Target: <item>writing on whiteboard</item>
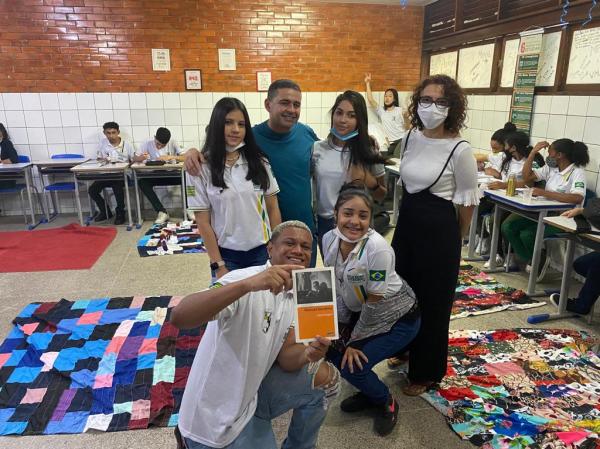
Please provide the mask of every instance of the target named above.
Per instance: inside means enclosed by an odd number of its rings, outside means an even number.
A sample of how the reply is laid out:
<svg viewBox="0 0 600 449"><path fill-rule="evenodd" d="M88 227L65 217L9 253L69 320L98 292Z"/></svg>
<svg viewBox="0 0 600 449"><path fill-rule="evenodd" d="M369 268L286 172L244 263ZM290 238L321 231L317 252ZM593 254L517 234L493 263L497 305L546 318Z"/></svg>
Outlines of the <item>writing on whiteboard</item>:
<svg viewBox="0 0 600 449"><path fill-rule="evenodd" d="M538 69L538 73L536 83L537 86L553 86L555 81L561 36L561 32L556 32L552 33L544 34Z"/></svg>
<svg viewBox="0 0 600 449"><path fill-rule="evenodd" d="M493 61L494 48L494 44L487 44L478 46L461 49L459 56L458 79L459 84L464 88L485 88L490 86Z"/></svg>
<svg viewBox="0 0 600 449"><path fill-rule="evenodd" d="M574 32L572 41L567 80L567 84L595 84L600 83L600 47L600 28L592 28L590 29L578 30Z"/></svg>
<svg viewBox="0 0 600 449"><path fill-rule="evenodd" d="M456 76L456 68L457 64L458 52L454 51L452 52L444 53L432 55L430 61L430 70L429 74L432 75L440 74L447 75L453 78L457 77Z"/></svg>

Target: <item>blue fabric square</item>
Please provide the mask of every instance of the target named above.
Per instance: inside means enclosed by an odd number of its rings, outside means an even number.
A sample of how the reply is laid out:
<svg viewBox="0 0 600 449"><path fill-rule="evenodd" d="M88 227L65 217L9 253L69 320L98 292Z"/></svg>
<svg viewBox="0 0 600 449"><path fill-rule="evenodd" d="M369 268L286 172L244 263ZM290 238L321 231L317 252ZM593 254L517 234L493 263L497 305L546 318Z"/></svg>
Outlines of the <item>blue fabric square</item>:
<svg viewBox="0 0 600 449"><path fill-rule="evenodd" d="M7 353L14 352L16 348L20 346L24 346L25 341L24 338L7 338L0 346L0 353Z"/></svg>
<svg viewBox="0 0 600 449"><path fill-rule="evenodd" d="M92 391L92 406L90 412L91 415L98 414L113 414L113 405L115 400L116 388L115 386L111 387L94 389Z"/></svg>
<svg viewBox="0 0 600 449"><path fill-rule="evenodd" d="M22 434L27 426L27 422L0 422L0 435L17 435Z"/></svg>
<svg viewBox="0 0 600 449"><path fill-rule="evenodd" d="M43 367L44 363L40 359L40 358L44 351L38 351L33 347L31 345L19 362L18 367Z"/></svg>
<svg viewBox="0 0 600 449"><path fill-rule="evenodd" d="M132 327L132 328L129 333L128 337L146 336L147 331L150 323L146 321L142 322L135 322Z"/></svg>
<svg viewBox="0 0 600 449"><path fill-rule="evenodd" d="M87 341L84 345L82 349L86 354L86 358L90 357L93 358L102 358L104 354L106 348L110 342L105 340L94 340L92 341Z"/></svg>
<svg viewBox="0 0 600 449"><path fill-rule="evenodd" d="M98 311L103 311L105 310L107 305L108 305L109 299L107 298L101 298L101 299L90 301L89 304L86 309L86 313L88 313Z"/></svg>
<svg viewBox="0 0 600 449"><path fill-rule="evenodd" d="M18 366L18 365L20 361L24 356L26 352L26 350L13 350L11 356L6 362L3 366Z"/></svg>
<svg viewBox="0 0 600 449"><path fill-rule="evenodd" d="M134 320L138 313L138 309L112 309L110 310L105 310L101 317L99 321L99 325L114 323L120 323L126 320Z"/></svg>
<svg viewBox="0 0 600 449"><path fill-rule="evenodd" d="M72 335L68 338L71 340L83 340L88 339L94 330L96 326L95 324L80 324L72 330Z"/></svg>
<svg viewBox="0 0 600 449"><path fill-rule="evenodd" d="M61 421L50 421L45 429L44 434L74 433L80 433L84 430L87 419L90 413L87 411L81 411L77 412L67 412Z"/></svg>
<svg viewBox="0 0 600 449"><path fill-rule="evenodd" d="M85 309L87 308L91 301L89 300L76 300L71 307L72 310Z"/></svg>
<svg viewBox="0 0 600 449"><path fill-rule="evenodd" d="M134 381L136 372L137 364L137 359L128 359L124 360L118 361L117 360L115 368L115 373L113 377L113 385L126 384L130 384Z"/></svg>
<svg viewBox="0 0 600 449"><path fill-rule="evenodd" d="M157 324L149 326L147 331L146 338L150 339L154 338L158 338L160 335L161 330L161 326Z"/></svg>
<svg viewBox="0 0 600 449"><path fill-rule="evenodd" d="M30 383L36 378L40 371L41 371L42 367L17 367L12 373L9 377L7 381L9 383Z"/></svg>
<svg viewBox="0 0 600 449"><path fill-rule="evenodd" d="M137 363L137 370L147 369L149 368L153 368L156 358L157 354L155 353L148 353L150 354L145 354L138 356Z"/></svg>
<svg viewBox="0 0 600 449"><path fill-rule="evenodd" d="M67 319L63 319L58 323L57 328L57 334L68 334L72 333L74 329L78 326L77 321L78 323L79 318L71 318Z"/></svg>
<svg viewBox="0 0 600 449"><path fill-rule="evenodd" d="M96 372L93 372L85 368L84 370L72 372L70 375L72 381L70 387L72 389L82 388L87 387L93 387L95 379Z"/></svg>
<svg viewBox="0 0 600 449"><path fill-rule="evenodd" d="M47 349L54 335L53 333L45 332L40 333L34 333L28 337L27 342L36 349L43 350Z"/></svg>
<svg viewBox="0 0 600 449"><path fill-rule="evenodd" d="M20 328L19 326L13 326L12 330L10 332L6 338L9 339L11 339L24 338L25 334L24 333Z"/></svg>

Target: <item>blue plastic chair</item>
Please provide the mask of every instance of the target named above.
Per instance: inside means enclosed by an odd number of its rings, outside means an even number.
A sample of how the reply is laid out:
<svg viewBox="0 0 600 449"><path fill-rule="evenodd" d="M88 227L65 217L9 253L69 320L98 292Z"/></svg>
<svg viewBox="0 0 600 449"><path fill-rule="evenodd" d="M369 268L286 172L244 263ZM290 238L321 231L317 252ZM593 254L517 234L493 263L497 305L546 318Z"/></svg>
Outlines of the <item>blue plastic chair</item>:
<svg viewBox="0 0 600 449"><path fill-rule="evenodd" d="M21 207L25 223L26 224L28 223L24 198L24 191L26 191L26 184L17 183L12 187L8 187L0 188L0 194L13 194L18 193L20 196ZM29 163L30 161L29 156L23 155L18 155L18 163ZM32 185L32 189L35 191L38 202L40 201L39 197L38 192L36 187ZM40 203L40 208L43 214L43 208L41 202ZM35 224L32 222L30 228Z"/></svg>
<svg viewBox="0 0 600 449"><path fill-rule="evenodd" d="M58 200L58 192L74 192L76 191L74 182L54 182L44 187L44 202L46 209L48 212L48 220L50 220L50 212L48 200L46 195L47 191L51 193L53 212L52 217L58 215L60 207ZM56 154L51 156L51 159L82 159L85 157L80 154L71 154L68 153L64 154Z"/></svg>

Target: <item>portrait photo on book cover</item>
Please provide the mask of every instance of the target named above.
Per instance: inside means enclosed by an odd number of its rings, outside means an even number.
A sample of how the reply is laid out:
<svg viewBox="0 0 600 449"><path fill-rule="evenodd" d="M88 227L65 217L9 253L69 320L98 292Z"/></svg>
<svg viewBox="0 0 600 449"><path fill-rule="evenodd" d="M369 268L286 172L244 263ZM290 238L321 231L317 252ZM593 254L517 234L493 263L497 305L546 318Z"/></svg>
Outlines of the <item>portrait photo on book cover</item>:
<svg viewBox="0 0 600 449"><path fill-rule="evenodd" d="M295 293L297 300L297 304L333 303L334 299L334 291L332 287L332 278L330 269L314 269L312 270L301 270L294 272L295 280Z"/></svg>

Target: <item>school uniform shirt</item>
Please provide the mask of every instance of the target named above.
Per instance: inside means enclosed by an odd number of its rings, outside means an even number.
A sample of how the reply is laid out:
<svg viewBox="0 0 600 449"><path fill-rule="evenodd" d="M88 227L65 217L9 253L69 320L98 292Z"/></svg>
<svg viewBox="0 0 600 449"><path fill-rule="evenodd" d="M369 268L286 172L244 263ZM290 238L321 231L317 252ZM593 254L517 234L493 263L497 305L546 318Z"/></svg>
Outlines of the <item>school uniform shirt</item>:
<svg viewBox="0 0 600 449"><path fill-rule="evenodd" d="M254 414L257 406L257 392L262 381L275 361L294 319L294 295L289 291L274 295L267 290L246 294L220 312L208 324L195 356L183 396L179 414L179 428L183 436L207 446L221 448L230 444L237 438ZM231 271L210 288L217 288L250 277L265 270L271 265L268 261L266 265Z"/></svg>
<svg viewBox="0 0 600 449"><path fill-rule="evenodd" d="M502 151L501 151L497 153L493 153L493 152L488 155L488 159L486 164L485 165L486 168L490 167L495 169L499 172L499 169L495 167L500 167L505 156L504 152Z"/></svg>
<svg viewBox="0 0 600 449"><path fill-rule="evenodd" d="M110 158L115 150L116 150L118 158L120 162L126 162L130 161L135 154L134 148L130 143L121 138L120 142L117 146L113 146L108 140L105 138L101 141L97 156L105 158Z"/></svg>
<svg viewBox="0 0 600 449"><path fill-rule="evenodd" d="M0 142L0 161L8 159L14 164L18 163L18 156L17 152L14 147L12 142L9 139L5 138Z"/></svg>
<svg viewBox="0 0 600 449"><path fill-rule="evenodd" d="M533 170L537 181L546 181L545 189L553 192L575 194L582 195L584 201L586 194L586 178L584 169L573 164L571 164L563 170L559 171L558 167L551 168L547 165Z"/></svg>
<svg viewBox="0 0 600 449"><path fill-rule="evenodd" d="M519 161L513 158L509 161L507 170L501 170L504 158L497 164L492 167L501 174L501 178L502 182L506 182L511 175L515 175L517 181L523 181L522 171L526 159L524 157ZM534 162L536 168L539 166Z"/></svg>
<svg viewBox="0 0 600 449"><path fill-rule="evenodd" d="M404 120L402 114L402 109L399 107L394 107L386 110L383 106L379 105L375 110L376 114L381 121L384 132L390 143L401 139L404 135Z"/></svg>
<svg viewBox="0 0 600 449"><path fill-rule="evenodd" d="M269 188L265 192L261 187L246 179L248 172L248 164L242 152L239 159L233 166L224 168L224 180L228 188L215 187L212 183L209 164L202 164L199 176L191 176L186 173L187 183L186 193L188 201L188 209L194 211L211 211L211 225L215 233L219 247L240 251L247 251L268 242L271 235L271 227L266 206L266 197L276 195L279 191L278 183L273 176L270 165L265 160L264 164L269 178Z"/></svg>
<svg viewBox="0 0 600 449"><path fill-rule="evenodd" d="M338 197L341 188L344 183L352 181L349 177L348 173L350 157L350 150L334 144L330 135L326 140L319 141L314 143L312 151L312 169L316 184L317 215L326 218L332 218L334 214L334 207ZM375 164L370 167L371 174L375 177L383 176L385 172L383 164Z"/></svg>
<svg viewBox="0 0 600 449"><path fill-rule="evenodd" d="M171 138L165 147L158 149L156 146L154 137L142 143L136 152L136 155L141 155L145 153L148 153L150 160L156 160L163 156L175 156L181 154L181 149L178 144L175 140Z"/></svg>
<svg viewBox="0 0 600 449"><path fill-rule="evenodd" d="M464 139L458 137L447 139L434 139L424 136L422 132L417 129L413 129L408 138L400 165L400 177L399 184L404 183L408 192L412 194L425 190L436 180L456 144ZM457 148L442 175L435 185L429 190L433 194L461 206L471 206L478 205L481 196L477 182L477 166L473 152L468 142L463 142Z"/></svg>
<svg viewBox="0 0 600 449"><path fill-rule="evenodd" d="M413 291L395 271L395 254L389 243L376 231L370 228L365 237L357 243L344 261L339 251L340 239L331 230L323 236L324 265L335 268L338 321L349 324L351 313L361 312L360 318L352 333L351 341L359 340L389 331L395 322L412 308L416 300ZM373 303L366 303L369 293L383 298Z"/></svg>

